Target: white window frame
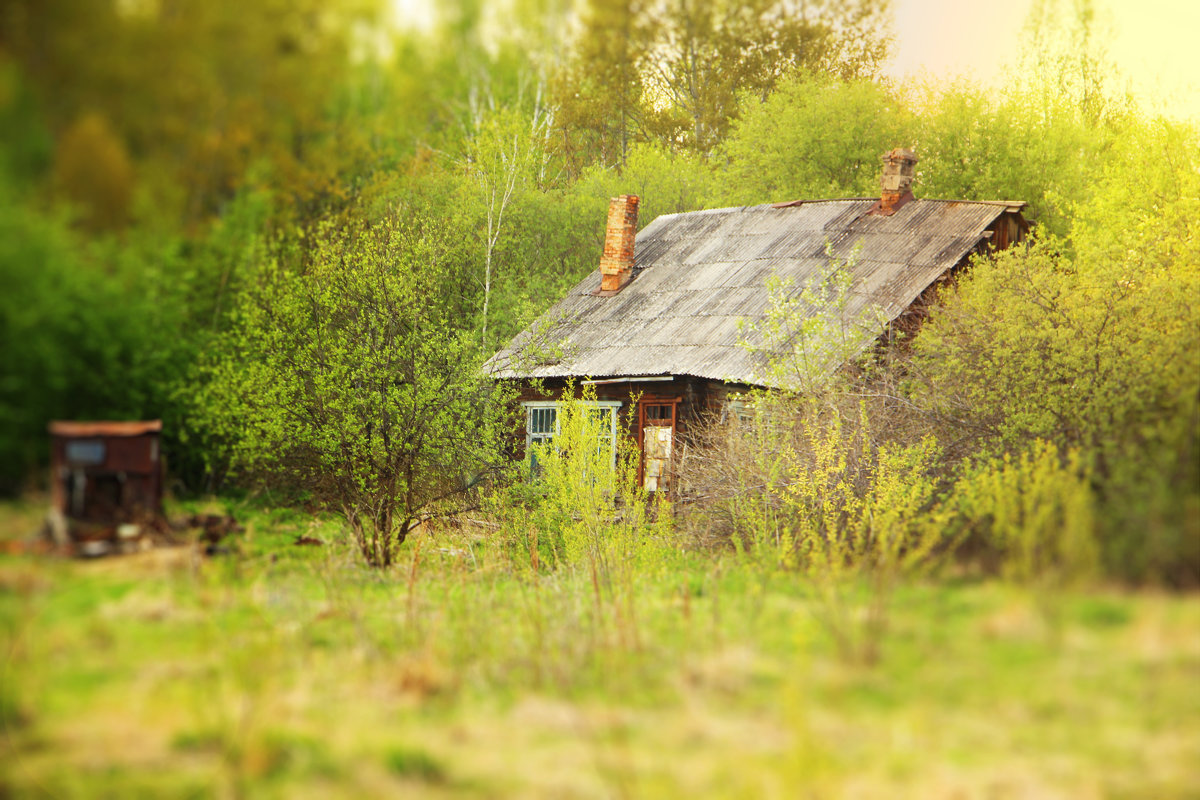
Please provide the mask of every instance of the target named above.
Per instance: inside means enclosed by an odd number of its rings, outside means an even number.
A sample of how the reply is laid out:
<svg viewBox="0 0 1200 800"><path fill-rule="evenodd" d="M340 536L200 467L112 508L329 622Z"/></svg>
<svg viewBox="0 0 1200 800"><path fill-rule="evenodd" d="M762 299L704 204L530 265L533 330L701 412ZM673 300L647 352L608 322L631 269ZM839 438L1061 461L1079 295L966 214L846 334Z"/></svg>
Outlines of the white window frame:
<svg viewBox="0 0 1200 800"><path fill-rule="evenodd" d="M728 417L738 424L743 425L753 424L756 416L755 411L750 408L748 403L739 396L727 400L725 410Z"/></svg>
<svg viewBox="0 0 1200 800"><path fill-rule="evenodd" d="M527 452L534 442L550 441L559 434L560 429L557 410L561 403L554 401L530 401L521 403L525 409L526 445ZM555 410L554 423L554 430L553 434L533 433L533 413L534 409L551 409Z"/></svg>
<svg viewBox="0 0 1200 800"><path fill-rule="evenodd" d="M780 421L777 415L761 407L753 400L744 395L733 395L726 400L722 416L722 423L729 422L742 429L755 430L776 434L780 432Z"/></svg>
<svg viewBox="0 0 1200 800"><path fill-rule="evenodd" d="M559 410L563 401L526 401L521 404L525 408L526 420L526 458L528 459L534 443L551 441L560 434ZM616 400L598 400L594 401L577 401L586 408L610 409L608 438L610 451L610 462L614 470L616 465L618 417L623 402ZM542 433L535 434L530 430L534 409L554 409L554 433L549 435Z"/></svg>

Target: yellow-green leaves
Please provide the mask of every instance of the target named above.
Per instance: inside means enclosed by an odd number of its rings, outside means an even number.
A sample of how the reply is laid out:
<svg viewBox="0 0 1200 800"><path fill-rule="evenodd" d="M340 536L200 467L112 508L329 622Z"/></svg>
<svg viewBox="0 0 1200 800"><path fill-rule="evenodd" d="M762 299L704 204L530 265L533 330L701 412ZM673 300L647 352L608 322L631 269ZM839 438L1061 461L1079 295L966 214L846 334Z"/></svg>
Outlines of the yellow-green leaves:
<svg viewBox="0 0 1200 800"><path fill-rule="evenodd" d="M960 480L955 488L952 502L970 525L984 531L984 539L999 551L1006 576L1022 582L1050 580L1064 582L1094 577L1098 567L1094 498L1090 483L1091 476L1077 449L1062 455L1056 447L1040 440L1020 456L1007 456L984 466Z"/></svg>
<svg viewBox="0 0 1200 800"><path fill-rule="evenodd" d="M507 431L503 423L505 390L479 373L480 353L472 332L459 328L445 281L444 244L429 227L390 217L373 225L323 226L312 237L304 273L269 265L244 295L234 328L225 338L210 371L204 413L229 444L229 454L248 482L270 482L273 477L291 489L302 488L343 513L367 561L376 565L390 565L400 542L427 516L444 513L487 472L498 467Z"/></svg>
<svg viewBox="0 0 1200 800"><path fill-rule="evenodd" d="M741 345L757 358L763 371L759 377L764 384L795 394L816 397L835 389L844 382L839 372L846 364L855 361L884 328L887 319L871 303L857 304L851 291L853 266L858 254L857 245L847 260L836 258L827 243L827 264L819 268L800 286L790 279L773 276L767 281L768 305L760 320L747 319L743 325Z"/></svg>

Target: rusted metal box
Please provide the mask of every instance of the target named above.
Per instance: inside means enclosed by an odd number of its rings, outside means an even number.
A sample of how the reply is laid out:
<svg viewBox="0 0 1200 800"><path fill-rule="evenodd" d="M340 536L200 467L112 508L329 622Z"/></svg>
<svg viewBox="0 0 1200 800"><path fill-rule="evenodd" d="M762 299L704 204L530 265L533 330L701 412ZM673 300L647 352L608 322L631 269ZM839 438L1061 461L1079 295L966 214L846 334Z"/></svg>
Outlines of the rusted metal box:
<svg viewBox="0 0 1200 800"><path fill-rule="evenodd" d="M55 509L68 519L99 523L113 523L139 520L149 516L161 515L163 479L161 448L161 420L129 422L90 422L56 421L49 424L52 446L52 502Z"/></svg>

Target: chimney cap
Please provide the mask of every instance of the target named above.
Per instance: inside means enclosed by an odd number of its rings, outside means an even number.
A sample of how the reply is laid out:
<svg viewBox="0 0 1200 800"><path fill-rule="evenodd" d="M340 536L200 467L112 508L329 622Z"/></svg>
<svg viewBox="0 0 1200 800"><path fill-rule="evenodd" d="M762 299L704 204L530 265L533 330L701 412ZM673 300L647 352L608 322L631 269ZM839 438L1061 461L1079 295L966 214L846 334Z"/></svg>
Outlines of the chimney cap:
<svg viewBox="0 0 1200 800"><path fill-rule="evenodd" d="M920 160L915 152L909 148L898 147L891 150L884 154L881 160L885 162L896 161L907 161L915 163Z"/></svg>
<svg viewBox="0 0 1200 800"><path fill-rule="evenodd" d="M869 213L889 216L913 198L911 189L915 179L915 168L918 158L912 149L900 147L886 152L882 157L883 165L880 178L881 194L880 199Z"/></svg>

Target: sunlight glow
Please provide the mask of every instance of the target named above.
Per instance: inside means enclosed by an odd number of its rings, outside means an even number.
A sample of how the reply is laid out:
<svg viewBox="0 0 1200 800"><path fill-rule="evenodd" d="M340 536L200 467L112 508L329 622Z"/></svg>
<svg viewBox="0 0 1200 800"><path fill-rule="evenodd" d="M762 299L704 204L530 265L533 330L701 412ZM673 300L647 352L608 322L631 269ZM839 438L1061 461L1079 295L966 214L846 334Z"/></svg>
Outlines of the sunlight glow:
<svg viewBox="0 0 1200 800"><path fill-rule="evenodd" d="M893 60L886 72L898 80L925 77L940 81L961 77L971 78L988 85L1000 85L1017 62L1022 30L1032 4L1031 0L1016 0L1003 4L973 0L893 0L896 42ZM1173 116L1200 119L1200 59L1195 56L1194 33L1200 29L1200 4L1187 0L1096 0L1100 32L1108 39L1107 53L1136 97L1148 110L1161 111Z"/></svg>

